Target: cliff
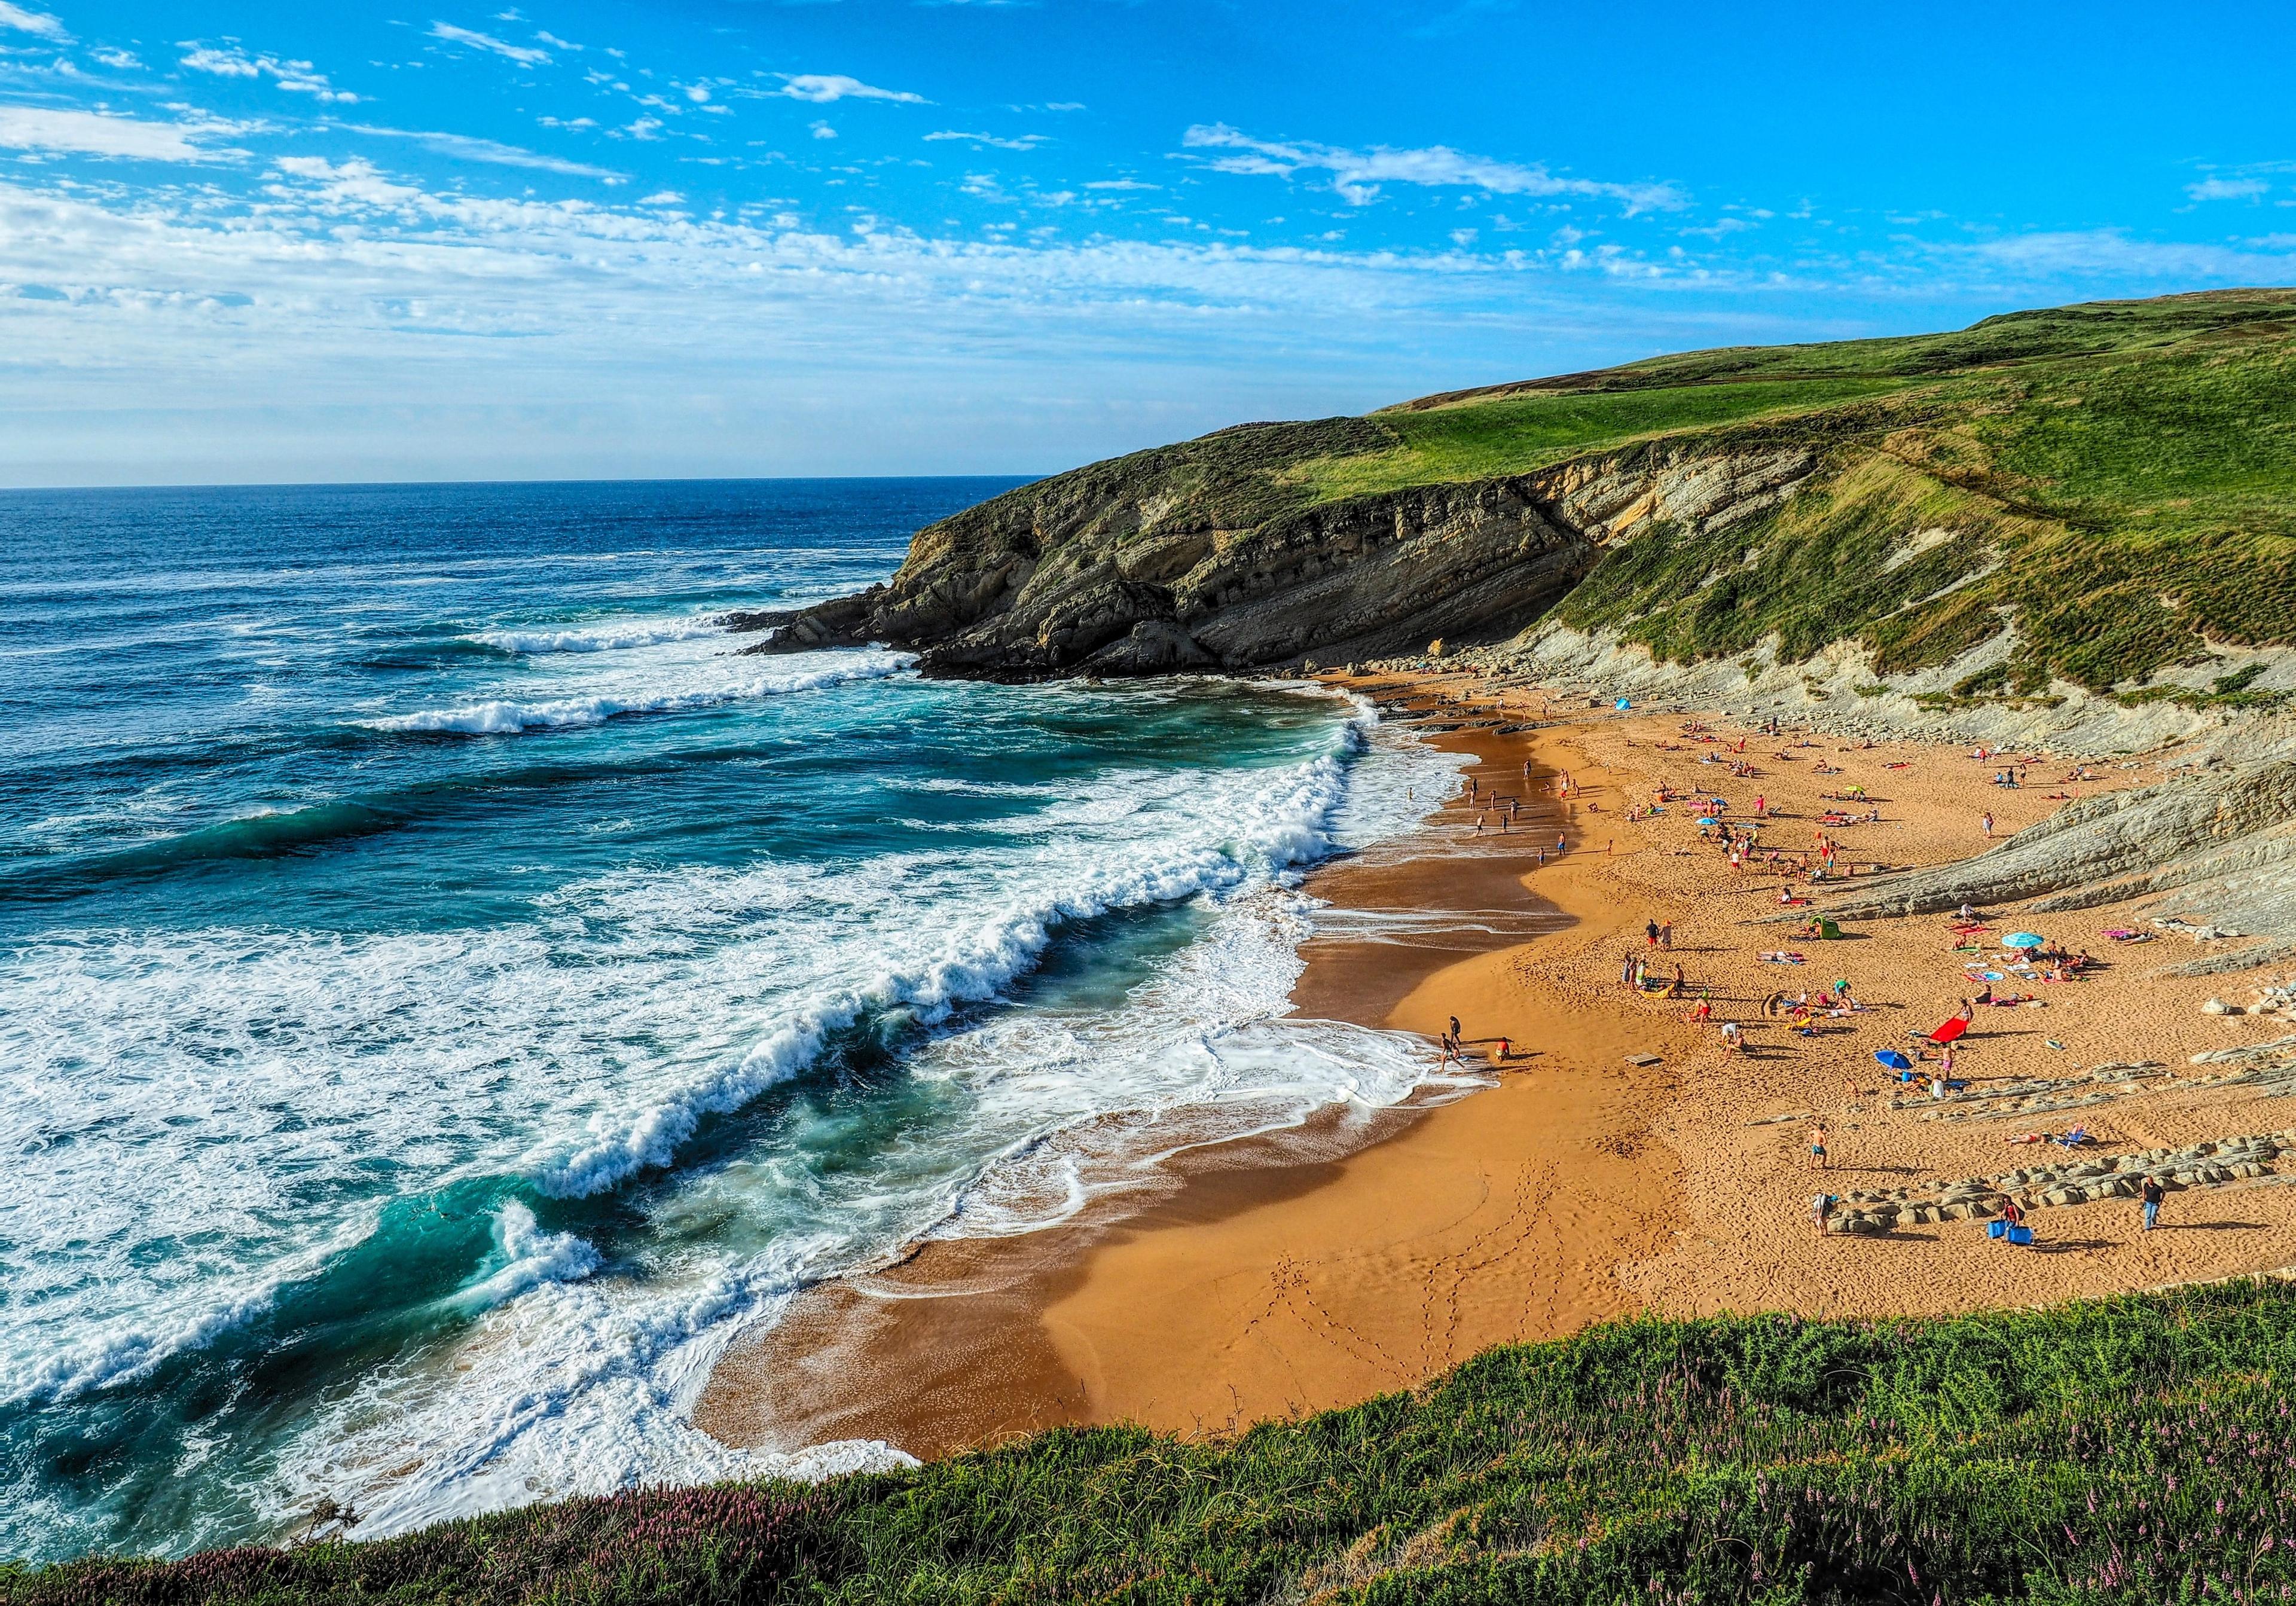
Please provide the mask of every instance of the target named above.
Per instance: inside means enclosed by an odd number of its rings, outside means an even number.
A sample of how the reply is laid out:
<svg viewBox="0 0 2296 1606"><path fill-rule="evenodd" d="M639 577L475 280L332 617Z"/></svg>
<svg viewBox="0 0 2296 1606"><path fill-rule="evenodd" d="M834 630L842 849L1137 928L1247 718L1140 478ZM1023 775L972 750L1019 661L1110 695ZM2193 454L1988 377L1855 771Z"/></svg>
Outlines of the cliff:
<svg viewBox="0 0 2296 1606"><path fill-rule="evenodd" d="M2188 700L2268 695L2296 676L2296 291L2261 289L2019 313L1945 335L1700 353L1424 399L1360 418L1247 425L1054 475L927 528L888 585L778 620L767 652L879 641L917 651L925 674L1006 678L1275 668L1422 652L1431 639L1465 645L1564 629L1677 664L1758 651L1770 662L1799 662L1849 643L1877 681L1920 681L1939 700L2027 700L2063 688Z"/></svg>

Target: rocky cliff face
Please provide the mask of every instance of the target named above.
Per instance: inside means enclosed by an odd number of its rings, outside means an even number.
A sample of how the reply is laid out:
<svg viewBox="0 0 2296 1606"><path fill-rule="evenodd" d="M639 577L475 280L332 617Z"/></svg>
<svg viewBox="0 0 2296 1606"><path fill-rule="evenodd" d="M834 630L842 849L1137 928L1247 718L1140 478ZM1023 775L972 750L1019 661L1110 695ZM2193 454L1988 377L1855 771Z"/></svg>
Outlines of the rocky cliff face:
<svg viewBox="0 0 2296 1606"><path fill-rule="evenodd" d="M1357 447L1354 419L1250 427L1060 475L1001 496L922 531L890 584L799 613L756 651L780 651L879 642L917 651L925 674L1012 679L1272 668L1420 651L1434 637L1458 643L1500 640L1529 626L1588 571L1605 547L1658 520L1715 532L1775 506L1816 466L1814 454L1798 447L1734 451L1671 442L1625 448L1523 475L1419 488L1312 503L1284 468L1314 455Z"/></svg>

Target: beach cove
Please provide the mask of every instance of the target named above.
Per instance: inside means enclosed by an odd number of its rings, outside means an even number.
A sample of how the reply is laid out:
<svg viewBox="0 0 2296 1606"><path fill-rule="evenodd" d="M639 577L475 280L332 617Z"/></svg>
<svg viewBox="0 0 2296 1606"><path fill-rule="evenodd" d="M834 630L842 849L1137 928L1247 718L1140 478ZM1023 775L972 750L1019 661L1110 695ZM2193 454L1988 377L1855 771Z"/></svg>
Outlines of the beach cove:
<svg viewBox="0 0 2296 1606"><path fill-rule="evenodd" d="M1929 1315L2044 1303L2268 1270L2296 1260L2296 1200L2267 1169L2214 1167L2194 1148L2289 1128L2277 1085L2239 1054L2284 1034L2276 1019L2202 1012L2209 980L2154 975L2187 946L2111 903L2038 927L2105 962L2085 980L2026 988L2043 1006L1981 1010L1960 1045L1952 1096L1934 1101L1876 1062L1980 991L1947 918L1854 921L1838 943L1798 938L1800 876L1738 871L1701 839L1686 798L1723 793L1740 812L1762 797L1766 848L1800 848L1825 829L1853 869L1948 863L2014 834L2070 801L2149 779L2173 753L2125 765L2017 754L2027 784L2001 787L1970 750L1751 730L1695 713L1590 712L1563 691L1439 674L1344 680L1468 762L1478 799L1450 798L1407 846L1318 872L1308 889L1339 907L1403 917L1404 940L1311 940L1297 1010L1437 1037L1455 1015L1489 1087L1341 1130L1338 1123L1183 1156L1152 1197L1016 1239L928 1241L888 1270L814 1291L775 1331L730 1353L702 1393L696 1424L729 1442L787 1447L827 1438L881 1438L929 1458L1054 1424L1133 1422L1185 1435L1213 1435L1414 1387L1491 1344L1554 1339L1619 1316L1785 1309L1813 1315ZM2081 1179L2040 1174L2143 1152L2193 1178L2170 1194L2163 1231L2144 1234L2129 1196L2053 1200ZM1970 1184L1994 1179L2033 1201L2030 1251L1989 1241ZM1841 979L1860 1006L1797 1034L1763 1004L1775 993L1827 994ZM1817 1192L1899 1216L1882 1231L1815 1233L1809 1203ZM1652 997L1620 985L1622 966L1642 954L1661 977L1681 963L1692 998ZM1492 911L1550 912L1540 930L1492 936ZM1819 826L1853 790L1878 823ZM2006 1140L2083 1129L2080 1148ZM1726 1056L1718 1025L1738 1020L1747 1049ZM1490 795L1523 805L1502 834ZM1809 1145L1823 1122L1830 1164L1816 1171ZM2101 933L2139 927L2153 940L2117 945ZM1651 951L1647 925L1670 925L1670 947ZM1712 1020L1692 1020L1698 993L1711 993ZM1664 788L1675 800L1633 819Z"/></svg>

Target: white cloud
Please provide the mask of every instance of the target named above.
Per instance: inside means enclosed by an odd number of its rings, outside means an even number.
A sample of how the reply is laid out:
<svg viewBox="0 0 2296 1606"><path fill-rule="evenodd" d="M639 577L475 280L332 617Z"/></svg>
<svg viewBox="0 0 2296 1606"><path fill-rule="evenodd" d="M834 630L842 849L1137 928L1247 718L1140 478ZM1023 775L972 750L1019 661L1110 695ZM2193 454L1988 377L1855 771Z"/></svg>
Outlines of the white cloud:
<svg viewBox="0 0 2296 1606"><path fill-rule="evenodd" d="M106 46L94 48L90 53L99 63L118 70L140 70L144 64L131 51Z"/></svg>
<svg viewBox="0 0 2296 1606"><path fill-rule="evenodd" d="M67 152L91 155L166 161L201 161L238 153L204 149L192 143L194 135L228 131L226 125L154 122L77 111L0 104L0 147Z"/></svg>
<svg viewBox="0 0 2296 1606"><path fill-rule="evenodd" d="M2226 178L2211 176L2186 186L2186 193L2194 200L2199 201L2226 200L2252 199L2267 193L2271 186L2267 181L2258 178Z"/></svg>
<svg viewBox="0 0 2296 1606"><path fill-rule="evenodd" d="M1162 189L1160 185L1129 178L1086 182L1083 187L1088 190L1102 191L1155 191Z"/></svg>
<svg viewBox="0 0 2296 1606"><path fill-rule="evenodd" d="M310 94L324 103L356 104L360 97L351 92L338 90L309 61L278 58L267 54L251 55L234 45L216 49L184 40L182 45L189 53L179 60L184 68L219 77L253 78L269 76L283 91Z"/></svg>
<svg viewBox="0 0 2296 1606"><path fill-rule="evenodd" d="M839 137L837 130L825 121L817 119L809 126L812 137L817 140L832 140Z"/></svg>
<svg viewBox="0 0 2296 1606"><path fill-rule="evenodd" d="M31 11L4 0L0 0L0 27L30 33L59 43L69 40L70 36L58 19L53 15Z"/></svg>
<svg viewBox="0 0 2296 1606"><path fill-rule="evenodd" d="M955 141L968 142L977 146L987 146L1018 152L1031 151L1043 143L1045 136L1033 135L1013 137L1001 137L984 133L972 133L958 131L939 131L923 135L926 142Z"/></svg>
<svg viewBox="0 0 2296 1606"><path fill-rule="evenodd" d="M180 66L215 76L255 78L260 76L261 69L254 60L235 50L219 50L199 46L181 59Z"/></svg>
<svg viewBox="0 0 2296 1606"><path fill-rule="evenodd" d="M487 34L434 20L430 31L431 37L500 55L521 65L547 64L551 59L546 51L511 44Z"/></svg>
<svg viewBox="0 0 2296 1606"><path fill-rule="evenodd" d="M451 159L617 182L625 176L604 168L489 140L443 132L415 131L366 125L345 124L340 126L353 133L410 141ZM580 126L588 126L588 119L579 119Z"/></svg>
<svg viewBox="0 0 2296 1606"><path fill-rule="evenodd" d="M1629 215L1652 209L1674 209L1687 203L1680 191L1667 184L1620 184L1559 176L1539 165L1524 165L1464 153L1442 145L1413 150L1377 147L1365 152L1310 143L1283 143L1256 140L1225 124L1191 126L1184 134L1183 143L1193 149L1227 149L1242 154L1210 160L1206 165L1223 172L1288 176L1303 170L1330 173L1332 188L1354 206L1370 203L1385 182L1476 189L1493 193L1550 196L1578 195L1616 201Z"/></svg>
<svg viewBox="0 0 2296 1606"><path fill-rule="evenodd" d="M865 99L918 104L930 103L923 96L911 92L881 89L846 75L782 74L783 85L781 95L821 104L845 99Z"/></svg>
<svg viewBox="0 0 2296 1606"><path fill-rule="evenodd" d="M1784 305L1762 273L1714 283L1740 299L1684 297L1691 273L1576 238L1523 254L1249 245L1201 239L1008 242L914 231L882 218L865 232L811 228L793 209L716 219L648 205L488 198L429 187L365 160L287 156L240 205L209 184L85 187L0 179L0 284L63 288L61 300L0 296L12 428L0 433L0 480L588 473L875 471L1055 466L1250 415L1293 416L1396 399L1446 373L1594 366L1619 352L1872 332L1866 307L1823 313L1826 293L1866 294L1882 272L1997 306L2072 299L2116 272L2180 285L2288 281L2292 257L2281 247L2151 244L2112 235L2040 235L1975 249L1902 245L1890 262L1852 264ZM1111 402L1081 412L1070 399L1076 363L1132 365ZM165 135L183 149L208 141L188 124Z"/></svg>
<svg viewBox="0 0 2296 1606"><path fill-rule="evenodd" d="M678 192L665 189L642 198L637 204L650 206L676 206L684 204L685 197Z"/></svg>
<svg viewBox="0 0 2296 1606"><path fill-rule="evenodd" d="M558 37L545 30L537 30L535 37L541 44L562 50L578 53L586 47Z"/></svg>
<svg viewBox="0 0 2296 1606"><path fill-rule="evenodd" d="M2286 283L2296 269L2296 260L2270 238L2235 246L2201 242L2135 241L2118 229L2091 231L2040 233L1988 242L1972 248L1946 248L1938 254L1949 258L1964 253L2023 281L2112 278L2168 290L2194 288L2198 283Z"/></svg>

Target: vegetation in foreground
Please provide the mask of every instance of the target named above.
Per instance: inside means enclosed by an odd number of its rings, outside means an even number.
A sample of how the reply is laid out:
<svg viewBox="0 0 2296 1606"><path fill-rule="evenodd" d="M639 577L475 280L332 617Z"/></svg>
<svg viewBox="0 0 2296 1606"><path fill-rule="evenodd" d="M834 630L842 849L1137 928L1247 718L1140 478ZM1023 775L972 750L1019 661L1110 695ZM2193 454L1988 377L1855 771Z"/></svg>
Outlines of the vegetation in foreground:
<svg viewBox="0 0 2296 1606"><path fill-rule="evenodd" d="M1492 1350L1421 1390L1212 1443L1183 1443L1133 1430L1062 1430L915 1471L808 1486L735 1486L578 1501L447 1525L395 1540L215 1553L171 1562L85 1561L40 1571L0 1571L0 1601L17 1603L265 1602L2257 1602L2296 1598L2295 1289L2258 1282L1959 1319L1813 1322L1786 1317L1627 1323L1552 1344Z"/></svg>

